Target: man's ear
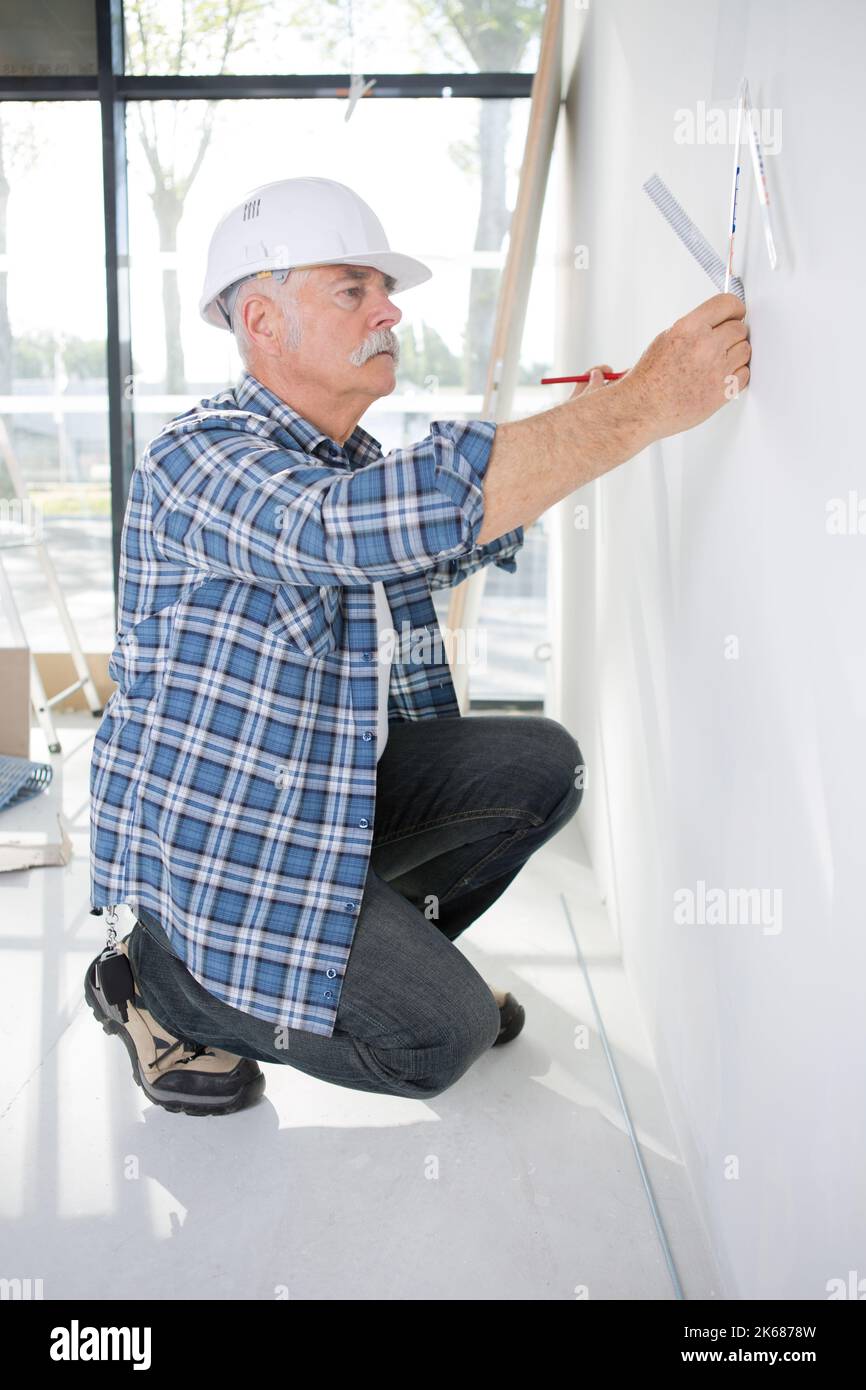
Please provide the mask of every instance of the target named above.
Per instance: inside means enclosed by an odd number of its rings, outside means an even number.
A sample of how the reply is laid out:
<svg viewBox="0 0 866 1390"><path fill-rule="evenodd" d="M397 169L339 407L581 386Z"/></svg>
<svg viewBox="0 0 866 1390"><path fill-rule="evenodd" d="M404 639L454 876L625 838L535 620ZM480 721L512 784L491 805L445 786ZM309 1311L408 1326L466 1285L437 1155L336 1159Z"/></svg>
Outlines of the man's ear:
<svg viewBox="0 0 866 1390"><path fill-rule="evenodd" d="M265 355L278 356L280 351L278 338L274 330L274 315L280 312L272 300L263 295L251 294L243 306L242 315L247 334L256 349Z"/></svg>

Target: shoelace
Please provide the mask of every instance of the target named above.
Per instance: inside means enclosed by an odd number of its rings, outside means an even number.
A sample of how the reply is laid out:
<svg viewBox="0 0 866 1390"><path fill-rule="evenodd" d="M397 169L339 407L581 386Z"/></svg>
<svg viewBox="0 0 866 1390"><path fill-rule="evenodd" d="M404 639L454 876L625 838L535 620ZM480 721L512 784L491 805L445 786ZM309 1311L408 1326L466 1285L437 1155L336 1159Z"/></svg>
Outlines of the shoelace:
<svg viewBox="0 0 866 1390"><path fill-rule="evenodd" d="M205 1054L213 1055L206 1045L180 1038L160 1052L151 1063L147 1063L149 1070L160 1070L165 1059L179 1048L183 1048L190 1055L177 1060L179 1064L186 1064ZM143 1000L136 989L133 1007L139 1010L143 1007Z"/></svg>
<svg viewBox="0 0 866 1390"><path fill-rule="evenodd" d="M155 1060L148 1064L150 1069L156 1069L160 1068L165 1059L179 1048L183 1048L190 1056L179 1059L179 1064L185 1064L206 1054L209 1050L205 1044L193 1043L183 1039L179 1039L163 1050Z"/></svg>

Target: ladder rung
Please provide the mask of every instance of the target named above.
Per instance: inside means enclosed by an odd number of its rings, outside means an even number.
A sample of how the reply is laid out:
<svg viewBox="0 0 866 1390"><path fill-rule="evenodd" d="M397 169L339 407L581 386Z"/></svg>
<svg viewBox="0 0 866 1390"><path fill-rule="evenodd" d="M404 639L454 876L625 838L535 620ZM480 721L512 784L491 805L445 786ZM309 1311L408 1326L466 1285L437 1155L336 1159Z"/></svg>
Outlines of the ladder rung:
<svg viewBox="0 0 866 1390"><path fill-rule="evenodd" d="M45 702L45 708L53 706L70 694L82 688L85 683L85 679L81 678Z"/></svg>

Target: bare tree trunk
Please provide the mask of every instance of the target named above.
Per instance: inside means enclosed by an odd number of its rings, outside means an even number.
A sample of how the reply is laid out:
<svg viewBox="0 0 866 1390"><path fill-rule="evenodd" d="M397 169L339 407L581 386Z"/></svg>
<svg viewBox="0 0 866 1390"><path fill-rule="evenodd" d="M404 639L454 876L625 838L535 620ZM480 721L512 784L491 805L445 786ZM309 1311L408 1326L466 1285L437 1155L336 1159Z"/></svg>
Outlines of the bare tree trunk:
<svg viewBox="0 0 866 1390"><path fill-rule="evenodd" d="M181 310L176 267L165 266L162 272L162 296L163 300L166 362L165 389L168 394L182 394L186 391L185 366L181 330ZM151 195L159 230L160 251L165 252L176 252L178 227L183 210L183 203L174 190L158 190Z"/></svg>
<svg viewBox="0 0 866 1390"><path fill-rule="evenodd" d="M505 151L510 120L510 104L508 100L486 100L481 103L479 129L481 201L474 245L475 250L499 251L510 224L510 215L506 202L506 174ZM475 267L471 272L469 309L464 347L465 377L469 393L482 393L485 387L493 334L496 305L501 274L500 270Z"/></svg>

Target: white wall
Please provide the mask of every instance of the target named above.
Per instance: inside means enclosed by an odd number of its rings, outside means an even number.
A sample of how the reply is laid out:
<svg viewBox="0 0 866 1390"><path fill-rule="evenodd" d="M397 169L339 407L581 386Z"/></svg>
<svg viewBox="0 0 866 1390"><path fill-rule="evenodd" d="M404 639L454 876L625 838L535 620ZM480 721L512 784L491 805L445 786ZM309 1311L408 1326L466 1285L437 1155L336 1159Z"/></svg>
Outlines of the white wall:
<svg viewBox="0 0 866 1390"><path fill-rule="evenodd" d="M558 506L557 692L551 711L574 731L588 761L588 784L580 818L656 1051L660 1075L730 1298L827 1298L828 1282L856 1271L866 1297L866 764L865 534L828 534L827 504L854 489L866 515L866 465L860 427L866 318L863 265L866 8L854 0L726 0L594 0L585 19L559 153L571 180L569 245L588 245L590 269L562 272L570 309L558 370L564 374L603 360L626 369L656 333L715 292L640 188L656 170L724 256L733 148L674 141L677 109L732 105L741 76L748 76L755 106L774 112L782 147L766 160L781 262L775 273L767 265L751 169L744 151L735 270L745 281L753 355L751 389L707 423L654 447ZM724 925L677 925L674 894L699 882L720 890L767 889L768 916ZM573 503L590 504L589 532L572 528ZM573 50L583 16L568 6L567 33ZM740 644L736 660L725 655L730 637ZM733 1155L740 1177L725 1177ZM773 923L773 890L782 897Z"/></svg>

